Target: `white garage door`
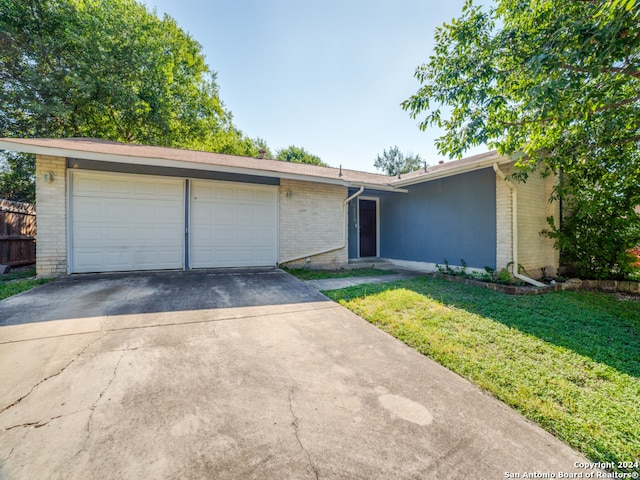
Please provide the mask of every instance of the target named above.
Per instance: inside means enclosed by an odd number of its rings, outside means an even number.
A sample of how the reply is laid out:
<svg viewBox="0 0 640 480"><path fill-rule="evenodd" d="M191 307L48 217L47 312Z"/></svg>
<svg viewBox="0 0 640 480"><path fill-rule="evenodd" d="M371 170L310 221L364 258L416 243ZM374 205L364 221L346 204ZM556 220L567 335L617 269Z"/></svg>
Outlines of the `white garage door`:
<svg viewBox="0 0 640 480"><path fill-rule="evenodd" d="M152 176L74 171L72 175L71 216L71 269L73 273L165 269L183 268L184 255L184 180Z"/></svg>
<svg viewBox="0 0 640 480"><path fill-rule="evenodd" d="M241 184L232 182L196 180L191 182L190 255L190 265L194 268L257 266L274 266L277 261L277 199L278 188L274 186Z"/></svg>

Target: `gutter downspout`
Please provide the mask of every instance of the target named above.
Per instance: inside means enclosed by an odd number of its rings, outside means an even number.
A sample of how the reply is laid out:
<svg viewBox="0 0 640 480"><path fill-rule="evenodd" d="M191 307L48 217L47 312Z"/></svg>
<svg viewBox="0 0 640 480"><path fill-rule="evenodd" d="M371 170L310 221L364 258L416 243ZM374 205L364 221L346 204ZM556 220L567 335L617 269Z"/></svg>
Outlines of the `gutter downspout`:
<svg viewBox="0 0 640 480"><path fill-rule="evenodd" d="M521 274L518 271L518 238L517 193L516 187L511 183L500 169L498 163L494 163L493 168L497 175L504 181L505 181L510 188L512 193L511 197L512 201L512 253L513 271L512 273L514 277L537 287L544 287L544 284Z"/></svg>
<svg viewBox="0 0 640 480"><path fill-rule="evenodd" d="M358 191L343 201L343 226L344 224L342 244L339 246L314 252L287 258L277 263L280 265L284 264L304 258L311 257L332 252L338 250L340 250L346 247L347 240L348 218L348 203L352 200L361 195L364 191L365 187L362 185Z"/></svg>

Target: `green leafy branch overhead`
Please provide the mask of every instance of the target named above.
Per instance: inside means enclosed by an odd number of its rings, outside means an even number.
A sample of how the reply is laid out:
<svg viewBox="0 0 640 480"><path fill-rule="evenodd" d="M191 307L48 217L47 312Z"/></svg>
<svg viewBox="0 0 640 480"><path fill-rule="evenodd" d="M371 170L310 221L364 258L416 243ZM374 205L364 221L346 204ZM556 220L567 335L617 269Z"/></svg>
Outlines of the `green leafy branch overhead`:
<svg viewBox="0 0 640 480"><path fill-rule="evenodd" d="M440 152L457 158L472 146L485 145L504 154L518 154L519 178L525 180L534 169L563 176L556 189L555 196L579 195L588 191L600 198L608 196L615 200L628 227L635 229L639 220L633 209L640 201L640 10L637 0L541 0L533 2L517 0L498 0L492 8L484 8L467 1L459 18L436 29L434 54L414 72L421 85L420 90L402 104L423 130L435 126L443 129L445 133L436 143ZM620 249L640 239L635 234L629 236Z"/></svg>

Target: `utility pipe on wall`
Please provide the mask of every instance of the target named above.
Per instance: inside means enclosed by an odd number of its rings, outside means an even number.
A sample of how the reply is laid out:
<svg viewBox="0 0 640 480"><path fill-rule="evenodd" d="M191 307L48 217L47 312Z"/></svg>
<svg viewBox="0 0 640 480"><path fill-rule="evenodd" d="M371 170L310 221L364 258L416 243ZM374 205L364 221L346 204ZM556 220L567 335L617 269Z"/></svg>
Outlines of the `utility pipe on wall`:
<svg viewBox="0 0 640 480"><path fill-rule="evenodd" d="M541 287L545 286L544 284L521 274L518 271L518 226L517 193L516 187L511 183L500 169L497 163L493 163L493 168L496 173L501 179L507 183L511 190L512 208L512 248L513 276L534 286Z"/></svg>
<svg viewBox="0 0 640 480"><path fill-rule="evenodd" d="M365 187L363 185L358 191L343 201L343 226L344 224L342 245L314 252L287 258L279 262L279 265L306 258L328 253L346 248L347 239L348 219L348 203L352 200L356 198L364 192Z"/></svg>

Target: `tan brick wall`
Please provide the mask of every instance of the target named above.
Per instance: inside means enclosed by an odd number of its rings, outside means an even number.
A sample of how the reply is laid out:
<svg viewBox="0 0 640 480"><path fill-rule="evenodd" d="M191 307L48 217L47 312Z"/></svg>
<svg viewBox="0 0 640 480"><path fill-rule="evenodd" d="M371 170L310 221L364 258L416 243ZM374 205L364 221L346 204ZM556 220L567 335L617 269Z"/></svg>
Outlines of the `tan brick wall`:
<svg viewBox="0 0 640 480"><path fill-rule="evenodd" d="M498 271L506 267L513 260L512 244L512 191L508 183L501 179L496 173L496 228L497 232L496 245L496 267ZM508 169L501 165L501 169L508 178Z"/></svg>
<svg viewBox="0 0 640 480"><path fill-rule="evenodd" d="M516 184L518 192L518 212L519 262L525 269L529 275L536 278L541 276L541 268L545 269L547 275L556 275L558 266L558 254L554 247L554 241L540 233L548 228L547 217L553 214L556 219L555 212L557 205L549 203L549 198L555 181L554 177L542 178L539 174L535 173L530 175L526 183Z"/></svg>
<svg viewBox="0 0 640 480"><path fill-rule="evenodd" d="M36 269L38 277L52 277L67 274L67 237L66 212L67 184L66 159L62 157L36 155L36 195L37 215L36 220L37 236ZM53 182L46 182L44 176L49 172L53 173Z"/></svg>
<svg viewBox="0 0 640 480"><path fill-rule="evenodd" d="M559 255L553 245L553 240L541 235L541 231L548 228L546 217L551 216L558 218L559 208L557 202L549 203L549 199L555 182L555 177L542 178L539 174L535 173L530 175L527 181L523 183L512 181L517 190L518 216L518 263L523 266L529 276L536 278L541 277L541 269L545 267L547 275L555 275L559 264ZM511 191L508 185L497 176L496 181L497 239L497 269L503 268L512 261L511 236L512 223L511 216ZM514 169L513 165L501 165L500 168L508 178Z"/></svg>
<svg viewBox="0 0 640 480"><path fill-rule="evenodd" d="M302 265L334 267L348 263L348 250L346 244L346 227L344 201L347 197L348 189L343 186L282 179L280 185L280 218L279 241L280 247L279 262L284 263L291 258L333 248L345 246L329 253L311 256L308 264L305 258L288 263L292 265Z"/></svg>

